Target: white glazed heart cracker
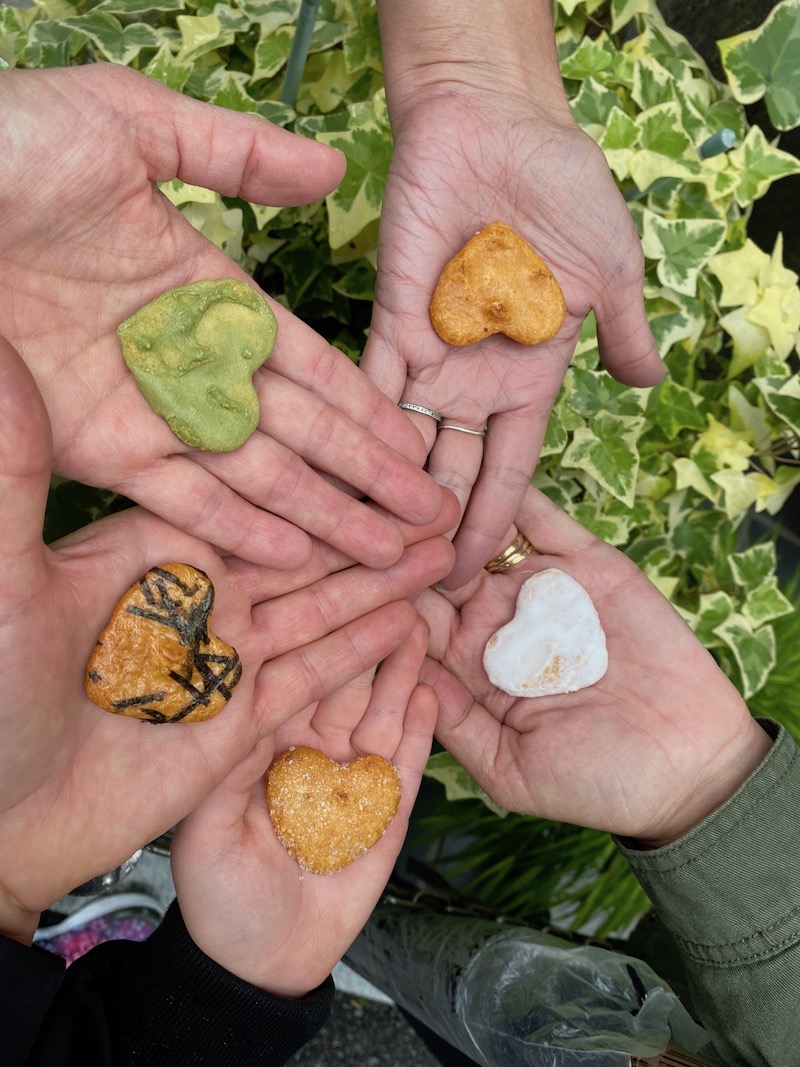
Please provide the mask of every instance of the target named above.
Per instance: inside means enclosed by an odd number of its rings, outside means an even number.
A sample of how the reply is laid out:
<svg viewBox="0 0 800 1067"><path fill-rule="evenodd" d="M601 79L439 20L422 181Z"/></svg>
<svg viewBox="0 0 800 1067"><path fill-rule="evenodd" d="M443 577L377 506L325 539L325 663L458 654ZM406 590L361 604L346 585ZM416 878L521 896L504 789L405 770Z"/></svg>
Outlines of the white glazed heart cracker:
<svg viewBox="0 0 800 1067"><path fill-rule="evenodd" d="M483 665L489 679L496 687L512 696L533 697L572 692L596 683L607 672L608 660L605 638L596 609L583 587L566 573L553 567L528 578L519 590L514 618L494 634L485 647Z"/></svg>

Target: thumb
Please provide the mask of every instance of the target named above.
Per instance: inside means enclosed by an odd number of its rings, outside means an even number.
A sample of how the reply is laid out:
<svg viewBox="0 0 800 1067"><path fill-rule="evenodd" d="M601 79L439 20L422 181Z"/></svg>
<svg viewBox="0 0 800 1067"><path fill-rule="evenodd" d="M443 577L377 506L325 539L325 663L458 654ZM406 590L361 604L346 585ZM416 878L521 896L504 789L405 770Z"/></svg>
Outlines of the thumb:
<svg viewBox="0 0 800 1067"><path fill-rule="evenodd" d="M4 584L28 581L26 563L41 557L43 523L50 481L52 450L51 428L45 406L30 370L10 342L0 336L0 547Z"/></svg>

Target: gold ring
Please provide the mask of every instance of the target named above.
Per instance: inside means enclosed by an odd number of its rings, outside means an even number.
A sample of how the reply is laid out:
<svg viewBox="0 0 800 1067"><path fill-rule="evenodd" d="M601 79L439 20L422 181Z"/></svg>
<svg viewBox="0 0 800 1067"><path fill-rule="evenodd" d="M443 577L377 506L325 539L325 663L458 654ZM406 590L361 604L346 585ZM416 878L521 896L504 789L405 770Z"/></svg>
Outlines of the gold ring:
<svg viewBox="0 0 800 1067"><path fill-rule="evenodd" d="M485 570L491 573L501 573L516 564L521 562L535 551L534 546L523 533L519 532L513 543L509 546L498 556L488 562L485 566Z"/></svg>

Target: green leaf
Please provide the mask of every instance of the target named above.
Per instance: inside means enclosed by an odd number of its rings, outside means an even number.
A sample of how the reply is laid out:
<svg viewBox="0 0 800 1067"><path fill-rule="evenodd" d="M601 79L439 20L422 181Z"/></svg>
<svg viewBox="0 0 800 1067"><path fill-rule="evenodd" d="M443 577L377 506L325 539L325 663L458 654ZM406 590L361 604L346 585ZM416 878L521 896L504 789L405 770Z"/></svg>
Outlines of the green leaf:
<svg viewBox="0 0 800 1067"><path fill-rule="evenodd" d="M795 375L785 379L769 377L753 379L759 389L770 409L786 423L796 434L800 434L800 377Z"/></svg>
<svg viewBox="0 0 800 1067"><path fill-rule="evenodd" d="M117 18L109 14L97 13L93 11L86 15L62 20L62 25L81 34L93 42L103 55L110 61L126 65L136 58L143 49L158 49L162 42L157 32L149 25L142 23L130 23L123 27Z"/></svg>
<svg viewBox="0 0 800 1067"><path fill-rule="evenodd" d="M345 176L339 186L327 199L330 229L329 239L332 248L338 248L355 238L362 229L380 216L383 194L392 153L392 141L390 131L375 121L341 133L320 133L318 139L341 150L347 156L348 164Z"/></svg>
<svg viewBox="0 0 800 1067"><path fill-rule="evenodd" d="M561 461L564 467L582 469L615 497L631 507L634 501L636 479L639 463L637 441L644 423L644 418L619 417L611 415L601 415L592 420L590 427L580 428L574 431L573 439L565 451Z"/></svg>
<svg viewBox="0 0 800 1067"><path fill-rule="evenodd" d="M495 814L502 818L508 815L507 811L494 803L463 768L447 751L430 755L424 775L439 782L444 786L447 799L451 801L479 799Z"/></svg>
<svg viewBox="0 0 800 1067"><path fill-rule="evenodd" d="M620 100L616 93L609 89L604 88L595 78L589 77L584 80L578 94L570 101L570 105L574 119L585 131L591 134L593 130L600 136L609 119L612 109L619 106Z"/></svg>
<svg viewBox="0 0 800 1067"><path fill-rule="evenodd" d="M743 103L750 104L764 96L769 119L777 130L789 130L800 124L800 0L784 0L773 8L765 22L759 28L717 42L723 66L734 96Z"/></svg>
<svg viewBox="0 0 800 1067"><path fill-rule="evenodd" d="M701 412L702 399L698 394L667 378L651 391L648 406L648 411L669 440L674 439L682 429L704 430L706 426L706 421Z"/></svg>
<svg viewBox="0 0 800 1067"><path fill-rule="evenodd" d="M774 181L786 176L800 173L800 160L790 154L770 145L760 127L752 126L741 144L728 153L727 161L737 177L736 192L736 201L740 206L745 207L766 194Z"/></svg>
<svg viewBox="0 0 800 1067"><path fill-rule="evenodd" d="M717 220L687 219L672 219L662 218L650 211L645 211L643 218L642 246L646 256L657 261L657 275L662 284L684 295L692 296L696 293L698 273L710 257L721 248L728 229L725 223Z"/></svg>
<svg viewBox="0 0 800 1067"><path fill-rule="evenodd" d="M775 545L771 542L754 545L743 551L733 554L728 561L733 576L738 586L750 591L765 582L774 574L777 563Z"/></svg>
<svg viewBox="0 0 800 1067"><path fill-rule="evenodd" d="M601 32L596 39L584 37L577 48L560 64L562 76L566 78L579 80L601 74L613 66L616 51L607 34Z"/></svg>
<svg viewBox="0 0 800 1067"><path fill-rule="evenodd" d="M234 29L224 28L218 14L213 13L205 16L193 16L177 15L176 22L181 34L182 43L176 57L180 63L192 63L204 54L233 44L235 37Z"/></svg>
<svg viewBox="0 0 800 1067"><path fill-rule="evenodd" d="M144 69L144 73L156 79L176 91L182 91L192 71L192 63L179 63L175 58L169 45L165 42Z"/></svg>
<svg viewBox="0 0 800 1067"><path fill-rule="evenodd" d="M778 587L776 574L772 574L759 586L749 591L742 606L742 613L752 627L756 629L765 623L792 613L795 609L791 601L787 599Z"/></svg>
<svg viewBox="0 0 800 1067"><path fill-rule="evenodd" d="M210 101L214 105L223 107L242 112L255 113L258 109L258 104L247 92L242 83L247 80L247 76L239 72L226 70L216 91Z"/></svg>
<svg viewBox="0 0 800 1067"><path fill-rule="evenodd" d="M742 695L746 700L763 687L776 661L775 634L769 623L754 631L748 620L742 614L733 614L713 630L732 652L741 676L742 686Z"/></svg>
<svg viewBox="0 0 800 1067"><path fill-rule="evenodd" d="M280 28L262 32L254 51L252 70L249 78L252 83L274 77L286 64L291 48L294 32L292 28Z"/></svg>
<svg viewBox="0 0 800 1067"><path fill-rule="evenodd" d="M383 68L382 63L381 42L377 11L372 5L360 5L359 10L359 24L344 39L343 50L347 68L352 74L366 68L380 72Z"/></svg>
<svg viewBox="0 0 800 1067"><path fill-rule="evenodd" d="M53 21L41 21L33 24L28 32L23 53L24 62L28 66L40 68L68 66L70 61L70 45L75 35L72 27Z"/></svg>
<svg viewBox="0 0 800 1067"><path fill-rule="evenodd" d="M572 373L572 387L566 402L569 408L586 419L602 412L620 416L638 416L644 411L649 389L634 389L615 380L605 371L586 370L575 368Z"/></svg>

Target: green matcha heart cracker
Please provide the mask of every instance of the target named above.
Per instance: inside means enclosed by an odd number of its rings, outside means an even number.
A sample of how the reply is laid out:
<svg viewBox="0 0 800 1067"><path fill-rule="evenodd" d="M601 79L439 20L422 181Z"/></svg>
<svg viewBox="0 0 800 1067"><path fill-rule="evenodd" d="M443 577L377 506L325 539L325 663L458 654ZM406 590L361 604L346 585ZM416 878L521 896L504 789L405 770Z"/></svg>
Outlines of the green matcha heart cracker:
<svg viewBox="0 0 800 1067"><path fill-rule="evenodd" d="M165 419L176 436L191 446L214 452L232 451L244 443L258 425L259 402L251 377L270 355L277 335L277 321L267 302L248 283L230 278L218 281L206 280L194 282L162 294L120 325L118 331L124 359L152 410Z"/></svg>

